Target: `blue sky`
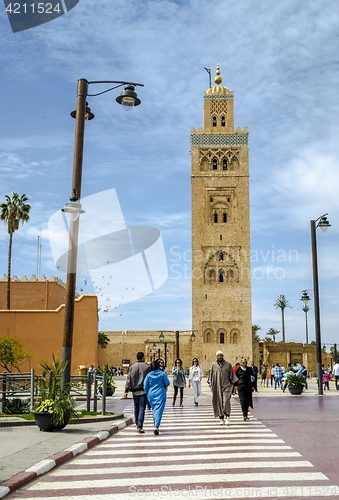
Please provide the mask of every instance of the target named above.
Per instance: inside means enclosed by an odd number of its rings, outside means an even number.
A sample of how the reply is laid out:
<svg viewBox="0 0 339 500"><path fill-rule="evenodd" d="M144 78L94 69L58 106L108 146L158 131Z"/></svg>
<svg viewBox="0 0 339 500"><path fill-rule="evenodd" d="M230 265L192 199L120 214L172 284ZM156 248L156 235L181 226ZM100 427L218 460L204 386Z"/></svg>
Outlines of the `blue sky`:
<svg viewBox="0 0 339 500"><path fill-rule="evenodd" d="M286 340L305 341L305 315L301 309L301 290L312 289L310 221L327 212L332 227L325 233L317 230L323 343L339 342L339 233L338 229L339 201L339 130L338 39L339 13L336 0L326 2L285 0L279 2L244 0L233 2L222 0L159 1L123 0L81 0L76 7L56 20L13 35L4 7L0 6L1 49L0 198L14 191L28 195L32 206L31 219L14 236L12 274L30 276L36 273L37 236L41 234L42 250L41 274L66 276L55 268L50 248L47 225L49 218L67 202L70 195L73 157L74 121L68 114L75 108L77 80L124 80L144 83L144 88L136 89L143 103L127 114L115 101L118 91L87 99L96 119L86 124L82 193L84 197L115 187L127 226L153 226L160 230L166 251L169 277L165 284L149 295L100 316L100 328L106 330L191 329L190 231L190 131L203 125L203 93L208 87L208 76L203 67L211 67L213 74L219 62L224 85L235 93L235 127L249 127L253 322L261 326L263 335L270 327L281 329L280 312L273 307L277 296L284 293L293 308L286 310ZM4 224L0 228L1 262L2 275L7 271L8 236ZM314 339L314 311L312 301L309 316L310 341ZM92 86L90 94L102 89Z"/></svg>

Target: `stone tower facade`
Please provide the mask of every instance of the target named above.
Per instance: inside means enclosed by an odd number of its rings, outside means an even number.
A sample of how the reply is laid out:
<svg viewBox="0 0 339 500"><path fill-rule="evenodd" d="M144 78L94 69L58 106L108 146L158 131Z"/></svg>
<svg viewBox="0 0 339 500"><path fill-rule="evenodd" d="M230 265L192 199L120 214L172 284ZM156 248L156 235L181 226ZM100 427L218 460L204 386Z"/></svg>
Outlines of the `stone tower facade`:
<svg viewBox="0 0 339 500"><path fill-rule="evenodd" d="M235 364L244 356L252 360L251 293L250 256L249 181L248 140L247 126L242 131L239 127L234 131L234 92L221 85L222 81L218 65L216 85L204 92L204 129L192 129L191 138L191 156L192 160L191 179L192 203L192 323L196 336L196 355L200 356L199 360L206 371L215 359L215 354L218 349L223 351L226 359Z"/></svg>

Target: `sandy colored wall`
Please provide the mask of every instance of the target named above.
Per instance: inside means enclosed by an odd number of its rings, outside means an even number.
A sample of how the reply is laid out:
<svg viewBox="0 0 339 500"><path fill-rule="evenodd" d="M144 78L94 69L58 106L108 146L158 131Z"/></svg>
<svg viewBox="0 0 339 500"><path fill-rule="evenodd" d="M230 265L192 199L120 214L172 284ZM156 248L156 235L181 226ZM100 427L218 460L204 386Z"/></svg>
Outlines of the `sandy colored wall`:
<svg viewBox="0 0 339 500"><path fill-rule="evenodd" d="M48 279L43 275L38 279L33 274L29 279L24 275L19 280L16 276L12 276L10 292L11 298L11 310L16 310L20 309L27 310L55 310L65 302L65 290L66 284L54 276L52 276ZM7 275L0 280L0 310L7 309Z"/></svg>
<svg viewBox="0 0 339 500"><path fill-rule="evenodd" d="M0 336L9 336L20 340L25 349L33 353L34 357L19 367L21 371L28 371L33 367L38 373L42 372L39 366L39 361L51 361L51 356L53 352L57 359L61 359L64 321L64 304L55 310L37 311L18 310L0 311ZM88 367L92 364L98 365L98 330L97 297L93 295L83 295L75 301L75 311L72 358L72 374L78 374L78 365L84 365Z"/></svg>

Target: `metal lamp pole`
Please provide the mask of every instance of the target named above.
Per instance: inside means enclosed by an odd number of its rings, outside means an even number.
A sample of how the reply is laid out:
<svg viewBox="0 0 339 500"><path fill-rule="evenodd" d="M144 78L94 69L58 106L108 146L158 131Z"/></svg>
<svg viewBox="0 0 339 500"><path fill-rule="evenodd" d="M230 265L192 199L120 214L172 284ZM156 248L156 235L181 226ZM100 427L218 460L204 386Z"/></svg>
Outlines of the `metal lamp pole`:
<svg viewBox="0 0 339 500"><path fill-rule="evenodd" d="M324 214L324 215L315 220L311 220L311 234L312 252L313 274L314 303L315 317L316 348L317 365L318 387L318 395L323 395L323 387L322 383L323 377L322 367L321 346L320 316L319 297L318 274L317 248L316 239L316 230L318 226L325 231L330 225L325 216L329 214ZM319 221L317 225L317 221Z"/></svg>
<svg viewBox="0 0 339 500"><path fill-rule="evenodd" d="M84 141L85 119L91 120L95 117L87 106L88 86L91 84L118 84L113 87L91 96L96 96L110 91L125 84L125 88L115 100L128 111L141 103L134 91L135 86L143 86L143 84L117 81L99 81L89 82L85 79L79 79L77 85L77 101L76 110L70 114L76 119L72 186L72 196L63 211L73 214L70 219L66 288L62 356L62 360L65 365L61 382L63 391L69 391L71 376L71 366L73 337L76 278L77 255L79 224L79 214L83 212L80 203L77 203L81 196L81 187Z"/></svg>
<svg viewBox="0 0 339 500"><path fill-rule="evenodd" d="M307 291L303 291L303 294L300 300L303 301L304 307L301 309L305 312L306 328L306 344L308 344L308 325L307 314L310 309L308 306L309 299L310 300L311 300L307 293Z"/></svg>

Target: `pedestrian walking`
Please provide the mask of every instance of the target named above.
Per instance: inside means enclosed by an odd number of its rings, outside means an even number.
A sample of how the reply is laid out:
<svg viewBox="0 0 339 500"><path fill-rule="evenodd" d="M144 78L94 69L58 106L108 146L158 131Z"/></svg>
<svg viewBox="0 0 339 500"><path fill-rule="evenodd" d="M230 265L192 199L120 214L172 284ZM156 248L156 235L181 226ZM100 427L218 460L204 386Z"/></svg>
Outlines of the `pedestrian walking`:
<svg viewBox="0 0 339 500"><path fill-rule="evenodd" d="M253 408L253 404L252 393L255 389L255 379L251 368L247 366L247 360L243 357L241 364L237 369L235 374L238 379L235 385L236 385L238 393L243 415L245 421L249 420L248 413L249 407Z"/></svg>
<svg viewBox="0 0 339 500"><path fill-rule="evenodd" d="M137 352L137 362L131 366L128 372L125 388L124 398L127 398L128 392L133 392L133 397L134 407L135 423L137 427L137 431L141 434L145 432L143 429L143 425L145 413L147 397L143 386L144 380L150 370L150 366L145 361L145 357L143 352Z"/></svg>
<svg viewBox="0 0 339 500"><path fill-rule="evenodd" d="M267 366L266 369L266 387L269 387L269 382L271 375L271 371L269 366Z"/></svg>
<svg viewBox="0 0 339 500"><path fill-rule="evenodd" d="M265 387L266 381L266 367L264 363L261 367L261 387Z"/></svg>
<svg viewBox="0 0 339 500"><path fill-rule="evenodd" d="M96 370L93 364L91 364L89 369L88 370L89 375L90 379L90 383L92 384L93 382L94 376L96 372Z"/></svg>
<svg viewBox="0 0 339 500"><path fill-rule="evenodd" d="M329 387L329 382L332 378L332 375L328 369L324 369L323 374L324 389L330 390Z"/></svg>
<svg viewBox="0 0 339 500"><path fill-rule="evenodd" d="M339 361L337 360L333 367L333 374L335 377L335 386L336 390L339 390L338 379L339 381Z"/></svg>
<svg viewBox="0 0 339 500"><path fill-rule="evenodd" d="M175 365L172 370L173 378L174 393L173 400L173 406L175 406L176 399L177 397L178 391L180 388L180 407L183 407L183 391L185 386L186 388L186 381L185 374L184 370L182 366L182 360L178 358L175 362Z"/></svg>
<svg viewBox="0 0 339 500"><path fill-rule="evenodd" d="M163 358L158 358L159 365L159 369L165 373L167 375L168 375L168 371L166 365L165 367L165 362Z"/></svg>
<svg viewBox="0 0 339 500"><path fill-rule="evenodd" d="M237 370L240 365L240 364L238 361L233 368L234 373L236 373ZM237 395L237 387L235 386L233 386L232 395Z"/></svg>
<svg viewBox="0 0 339 500"><path fill-rule="evenodd" d="M162 417L166 402L166 393L167 387L171 384L167 376L164 371L160 370L159 364L157 360L156 360L151 363L151 371L147 375L144 381L144 390L147 396L147 398L151 406L153 415L154 431L154 435L159 435L159 429Z"/></svg>
<svg viewBox="0 0 339 500"><path fill-rule="evenodd" d="M307 379L308 377L308 372L305 366L303 365L302 367L303 369L301 373L303 375L305 382L305 389L308 389Z"/></svg>
<svg viewBox="0 0 339 500"><path fill-rule="evenodd" d="M191 385L192 385L194 392L194 400L195 406L198 406L198 397L200 396L201 392L201 381L203 377L203 370L201 366L200 366L197 358L193 358L192 365L189 370L189 381L188 383L190 389Z"/></svg>
<svg viewBox="0 0 339 500"><path fill-rule="evenodd" d="M226 425L230 425L231 398L233 387L237 380L237 378L230 363L224 359L224 355L222 351L217 351L216 354L217 360L212 364L207 382L209 385L212 392L212 401L214 416L219 418L219 424L221 425L225 424L225 416L226 418Z"/></svg>
<svg viewBox="0 0 339 500"><path fill-rule="evenodd" d="M258 372L258 368L254 363L254 361L251 362L251 367L253 374L255 378L255 392L258 392L257 385Z"/></svg>
<svg viewBox="0 0 339 500"><path fill-rule="evenodd" d="M275 369L272 365L272 367L270 367L270 375L271 383L271 387L273 387L273 385L275 378Z"/></svg>
<svg viewBox="0 0 339 500"><path fill-rule="evenodd" d="M278 385L282 390L283 389L282 376L282 369L279 364L280 363L276 363L276 367L274 368L275 378L275 391Z"/></svg>

